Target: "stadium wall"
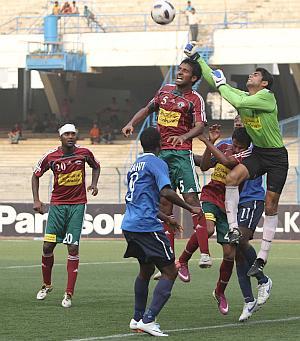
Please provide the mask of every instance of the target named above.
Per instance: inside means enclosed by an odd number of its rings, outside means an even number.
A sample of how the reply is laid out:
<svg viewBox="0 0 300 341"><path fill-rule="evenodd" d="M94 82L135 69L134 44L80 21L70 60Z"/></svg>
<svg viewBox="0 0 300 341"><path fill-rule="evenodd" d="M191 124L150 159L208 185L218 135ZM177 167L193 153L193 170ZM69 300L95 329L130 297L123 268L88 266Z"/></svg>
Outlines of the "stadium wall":
<svg viewBox="0 0 300 341"><path fill-rule="evenodd" d="M188 31L174 31L172 32L133 32L100 34L96 33L76 34L65 34L62 39L66 42L82 43L88 59L88 67L133 66L174 65L182 59L182 50L188 39ZM279 63L300 63L300 40L294 38L300 35L300 29L227 29L215 31L213 40L214 54L210 63L222 65L228 64ZM0 62L1 68L24 68L28 51L28 42L43 42L43 35L31 35L0 35Z"/></svg>
<svg viewBox="0 0 300 341"><path fill-rule="evenodd" d="M47 217L47 213L43 214L34 213L32 209L32 204L6 203L0 204L0 237L29 237L34 238L43 237ZM122 238L122 233L120 228L122 221L125 209L125 205L119 204L88 204L82 233L82 237L91 238ZM300 213L298 205L279 205L279 222L275 237L277 239L296 240L300 240ZM178 221L180 221L184 227L183 238L188 238L192 232L192 223L191 216L187 211L176 209L174 213ZM263 218L262 218L256 230L255 238L262 238L262 234Z"/></svg>
<svg viewBox="0 0 300 341"><path fill-rule="evenodd" d="M76 34L64 34L63 40L70 49L80 48L79 42L83 45L84 51L87 55L88 68L94 67L123 66L142 66L165 65L170 65L177 63L176 58L177 54L181 58L183 48L188 38L188 31L169 32L137 32L115 33L100 34L96 33ZM24 68L26 63L26 56L29 51L28 42L33 43L30 48L40 47L44 39L43 35L35 35L0 35L0 62L1 68Z"/></svg>
<svg viewBox="0 0 300 341"><path fill-rule="evenodd" d="M274 63L281 64L300 63L300 39L296 38L300 36L300 28L291 29L289 28L272 29L263 28L259 29L231 29L215 30L213 38L214 53L210 61L213 64L218 64L222 65L231 64L251 64L255 62L257 64L270 64Z"/></svg>

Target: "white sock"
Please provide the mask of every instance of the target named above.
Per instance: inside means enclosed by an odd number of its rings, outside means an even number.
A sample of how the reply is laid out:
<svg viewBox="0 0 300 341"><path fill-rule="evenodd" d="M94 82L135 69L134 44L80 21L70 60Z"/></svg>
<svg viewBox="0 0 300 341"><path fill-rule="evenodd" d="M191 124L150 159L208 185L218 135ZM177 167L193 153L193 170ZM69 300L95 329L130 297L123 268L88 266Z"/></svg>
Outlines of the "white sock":
<svg viewBox="0 0 300 341"><path fill-rule="evenodd" d="M225 203L226 213L230 231L231 231L235 228L238 228L237 217L238 210L239 196L239 190L238 186L226 186L225 197Z"/></svg>
<svg viewBox="0 0 300 341"><path fill-rule="evenodd" d="M271 216L265 216L263 227L263 238L261 244L261 248L258 254L257 258L261 258L262 259L266 262L271 246L272 241L274 238L276 230L278 223L278 214Z"/></svg>

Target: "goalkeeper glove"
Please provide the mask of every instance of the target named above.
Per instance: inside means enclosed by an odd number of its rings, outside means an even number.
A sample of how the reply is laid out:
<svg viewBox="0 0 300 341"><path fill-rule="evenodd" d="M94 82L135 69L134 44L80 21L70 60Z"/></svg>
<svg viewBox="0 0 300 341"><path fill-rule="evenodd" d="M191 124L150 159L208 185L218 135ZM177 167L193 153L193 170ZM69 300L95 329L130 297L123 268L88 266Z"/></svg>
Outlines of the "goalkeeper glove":
<svg viewBox="0 0 300 341"><path fill-rule="evenodd" d="M190 42L185 46L184 51L184 52L190 59L195 60L197 60L200 56L200 55L197 51L197 46L194 42Z"/></svg>
<svg viewBox="0 0 300 341"><path fill-rule="evenodd" d="M212 77L214 81L216 87L218 88L222 85L225 85L226 83L226 79L224 75L222 70L219 69L217 70L212 71Z"/></svg>

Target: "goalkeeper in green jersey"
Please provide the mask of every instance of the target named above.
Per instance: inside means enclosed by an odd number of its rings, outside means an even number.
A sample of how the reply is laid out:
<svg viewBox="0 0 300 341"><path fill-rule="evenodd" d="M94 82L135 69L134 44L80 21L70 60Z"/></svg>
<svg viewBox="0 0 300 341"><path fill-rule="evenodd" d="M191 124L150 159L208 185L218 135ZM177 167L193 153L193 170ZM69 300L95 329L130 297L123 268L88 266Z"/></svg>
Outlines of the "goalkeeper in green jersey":
<svg viewBox="0 0 300 341"><path fill-rule="evenodd" d="M255 261L248 273L249 276L254 276L261 272L265 266L278 223L278 216L277 212L279 199L286 180L288 169L288 155L283 143L279 127L277 115L278 115L277 105L275 97L271 90L273 82L273 77L265 68L258 68L249 76L246 84L248 92L242 91L226 84L226 78L221 70L213 70L209 67L201 56L197 53L196 48L191 42L185 48L185 53L191 58L197 61L201 67L203 76L208 83L219 91L222 97L235 107L238 111L245 127L252 140L253 146L252 154L241 163L234 168L226 177L226 187L225 204L227 217L230 229L230 241L233 243L238 243L241 234L238 228L237 215L239 196L239 190L238 186L244 181L248 179L253 179L267 173L267 189L265 201L265 215L263 227L263 238L261 244L261 248Z"/></svg>

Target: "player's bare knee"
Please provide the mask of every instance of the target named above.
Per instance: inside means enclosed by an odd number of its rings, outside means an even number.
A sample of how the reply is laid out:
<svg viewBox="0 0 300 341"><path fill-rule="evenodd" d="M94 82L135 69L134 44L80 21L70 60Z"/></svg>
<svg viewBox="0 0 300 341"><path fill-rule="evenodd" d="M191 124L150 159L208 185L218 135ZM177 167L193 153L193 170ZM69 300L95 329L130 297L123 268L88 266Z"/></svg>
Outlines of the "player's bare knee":
<svg viewBox="0 0 300 341"><path fill-rule="evenodd" d="M79 247L76 245L70 244L72 245L68 245L68 254L72 256L74 256L78 255L79 251Z"/></svg>
<svg viewBox="0 0 300 341"><path fill-rule="evenodd" d="M175 263L172 264L167 266L166 266L160 269L163 278L167 278L166 279L175 281L175 280L177 276L178 271L175 265Z"/></svg>
<svg viewBox="0 0 300 341"><path fill-rule="evenodd" d="M269 216L276 215L278 210L278 204L276 203L270 202L272 203L266 203L265 206L265 215Z"/></svg>
<svg viewBox="0 0 300 341"><path fill-rule="evenodd" d="M242 251L248 248L249 246L249 240L253 238L253 231L247 228L241 227L240 226L240 230L242 234L242 235L239 241L239 245L238 245L237 249L242 250Z"/></svg>
<svg viewBox="0 0 300 341"><path fill-rule="evenodd" d="M232 174L232 173L231 171L228 175L227 173L226 180L226 185L229 186L238 186L238 182L236 177Z"/></svg>
<svg viewBox="0 0 300 341"><path fill-rule="evenodd" d="M209 238L213 235L215 231L215 227L214 222L210 221L207 221L207 226L208 238Z"/></svg>
<svg viewBox="0 0 300 341"><path fill-rule="evenodd" d="M249 246L249 238L247 236L243 236L243 234L239 241L238 249L241 251L246 250Z"/></svg>
<svg viewBox="0 0 300 341"><path fill-rule="evenodd" d="M144 280L150 280L151 276L153 275L155 271L155 267L154 264L144 264L140 266L140 268L139 277L143 279Z"/></svg>
<svg viewBox="0 0 300 341"><path fill-rule="evenodd" d="M236 250L235 246L230 245L228 244L224 244L223 247L223 259L229 261L234 261Z"/></svg>
<svg viewBox="0 0 300 341"><path fill-rule="evenodd" d="M171 272L164 276L169 280L174 281L175 281L177 277L178 271L177 269L173 269L175 270Z"/></svg>
<svg viewBox="0 0 300 341"><path fill-rule="evenodd" d="M43 247L43 254L46 255L52 254L56 244L54 243L44 242Z"/></svg>

